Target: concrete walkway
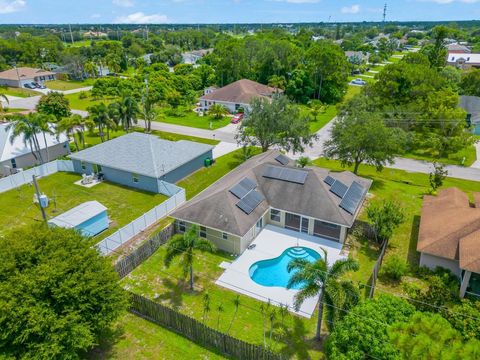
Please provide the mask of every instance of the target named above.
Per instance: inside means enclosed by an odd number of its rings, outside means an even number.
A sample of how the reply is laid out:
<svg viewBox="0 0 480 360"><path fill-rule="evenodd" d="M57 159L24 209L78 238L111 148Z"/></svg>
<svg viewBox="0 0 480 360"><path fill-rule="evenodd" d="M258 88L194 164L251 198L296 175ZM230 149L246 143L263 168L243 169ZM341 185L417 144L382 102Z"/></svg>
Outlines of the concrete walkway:
<svg viewBox="0 0 480 360"><path fill-rule="evenodd" d="M222 128L215 130L211 130L201 129L178 125L159 122L152 122L152 130L155 130L168 132L197 137L217 140L236 144L235 133L228 131L223 131Z"/></svg>

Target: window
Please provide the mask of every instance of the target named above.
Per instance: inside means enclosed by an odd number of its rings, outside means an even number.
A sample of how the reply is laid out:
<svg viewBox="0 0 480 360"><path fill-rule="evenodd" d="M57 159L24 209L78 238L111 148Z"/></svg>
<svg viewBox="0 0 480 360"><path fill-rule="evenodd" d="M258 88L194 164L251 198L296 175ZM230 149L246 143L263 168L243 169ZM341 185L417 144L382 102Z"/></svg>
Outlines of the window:
<svg viewBox="0 0 480 360"><path fill-rule="evenodd" d="M199 236L203 238L206 238L206 227L202 226L200 226L200 232Z"/></svg>
<svg viewBox="0 0 480 360"><path fill-rule="evenodd" d="M139 181L139 175L137 174L132 174L132 179L134 183L138 183Z"/></svg>
<svg viewBox="0 0 480 360"><path fill-rule="evenodd" d="M281 220L280 210L272 209L271 208L270 217L271 221L280 222Z"/></svg>
<svg viewBox="0 0 480 360"><path fill-rule="evenodd" d="M15 169L17 168L16 159L12 158L11 161L12 168Z"/></svg>
<svg viewBox="0 0 480 360"><path fill-rule="evenodd" d="M184 221L179 221L178 224L178 228L180 232L185 232L186 228L186 225Z"/></svg>
<svg viewBox="0 0 480 360"><path fill-rule="evenodd" d="M85 171L86 169L86 163L83 161L81 161L81 169Z"/></svg>
<svg viewBox="0 0 480 360"><path fill-rule="evenodd" d="M93 167L93 172L96 173L96 174L101 172L102 170L102 169L101 165L94 164Z"/></svg>
<svg viewBox="0 0 480 360"><path fill-rule="evenodd" d="M228 240L228 234L224 232L222 233L222 237L224 240Z"/></svg>

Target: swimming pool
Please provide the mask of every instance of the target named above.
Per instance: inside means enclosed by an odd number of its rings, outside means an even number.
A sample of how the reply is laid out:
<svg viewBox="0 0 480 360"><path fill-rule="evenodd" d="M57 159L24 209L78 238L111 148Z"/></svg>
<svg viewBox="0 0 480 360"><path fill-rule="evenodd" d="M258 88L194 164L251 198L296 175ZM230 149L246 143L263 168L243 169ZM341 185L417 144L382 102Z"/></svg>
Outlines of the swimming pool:
<svg viewBox="0 0 480 360"><path fill-rule="evenodd" d="M249 274L252 280L258 284L269 287L282 287L286 288L289 280L295 271L290 273L286 270L288 265L293 259L302 258L312 262L316 261L321 257L319 253L309 248L303 247L292 247L287 249L279 256L275 258L259 261L252 265L249 270ZM301 283L296 286L292 287L292 289L300 289Z"/></svg>

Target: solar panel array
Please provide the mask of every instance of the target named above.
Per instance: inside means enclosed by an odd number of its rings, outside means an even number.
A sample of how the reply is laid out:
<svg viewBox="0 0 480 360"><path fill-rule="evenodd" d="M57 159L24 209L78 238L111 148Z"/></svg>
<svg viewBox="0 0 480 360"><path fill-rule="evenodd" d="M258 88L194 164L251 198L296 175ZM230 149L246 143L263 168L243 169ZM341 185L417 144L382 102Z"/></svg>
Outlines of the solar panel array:
<svg viewBox="0 0 480 360"><path fill-rule="evenodd" d="M355 180L348 189L339 206L349 213L354 215L357 210L359 205L362 200L365 193L365 189L357 182Z"/></svg>
<svg viewBox="0 0 480 360"><path fill-rule="evenodd" d="M349 187L342 182L338 180L336 180L331 187L330 191L336 195L341 198L343 198L346 193Z"/></svg>
<svg viewBox="0 0 480 360"><path fill-rule="evenodd" d="M333 177L329 176L327 176L324 180L324 182L330 186L332 186L335 181L336 181Z"/></svg>
<svg viewBox="0 0 480 360"><path fill-rule="evenodd" d="M283 165L287 165L290 161L290 159L286 156L282 154L278 155L275 159L277 161L281 164Z"/></svg>
<svg viewBox="0 0 480 360"><path fill-rule="evenodd" d="M235 205L238 207L244 212L248 215L253 212L258 205L265 199L263 195L257 191L256 190L252 190Z"/></svg>
<svg viewBox="0 0 480 360"><path fill-rule="evenodd" d="M240 199L247 195L250 191L256 188L257 184L252 180L248 178L243 178L239 183L232 187L229 191L238 198Z"/></svg>
<svg viewBox="0 0 480 360"><path fill-rule="evenodd" d="M264 177L279 180L300 184L304 184L308 175L307 171L292 169L288 168L284 168L273 166L267 166L263 174Z"/></svg>

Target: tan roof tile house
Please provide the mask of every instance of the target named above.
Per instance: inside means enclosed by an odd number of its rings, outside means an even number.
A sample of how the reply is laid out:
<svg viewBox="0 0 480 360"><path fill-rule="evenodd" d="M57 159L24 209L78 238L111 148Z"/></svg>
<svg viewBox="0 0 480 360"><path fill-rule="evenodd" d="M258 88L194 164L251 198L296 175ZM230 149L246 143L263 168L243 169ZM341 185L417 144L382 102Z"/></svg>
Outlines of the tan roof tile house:
<svg viewBox="0 0 480 360"><path fill-rule="evenodd" d="M472 282L480 281L480 194L474 194L474 205L470 204L468 196L457 188L448 188L440 191L438 196L425 196L422 209L418 243L416 248L421 254L420 265L433 269L437 267L442 267L448 269L461 278L460 296L463 297L468 288L472 286Z"/></svg>
<svg viewBox="0 0 480 360"><path fill-rule="evenodd" d="M39 83L43 83L50 80L55 80L56 76L56 73L42 69L26 67L17 67L19 68L14 68L1 72L0 73L0 85L4 86L17 87L24 87L25 84L35 82Z"/></svg>

